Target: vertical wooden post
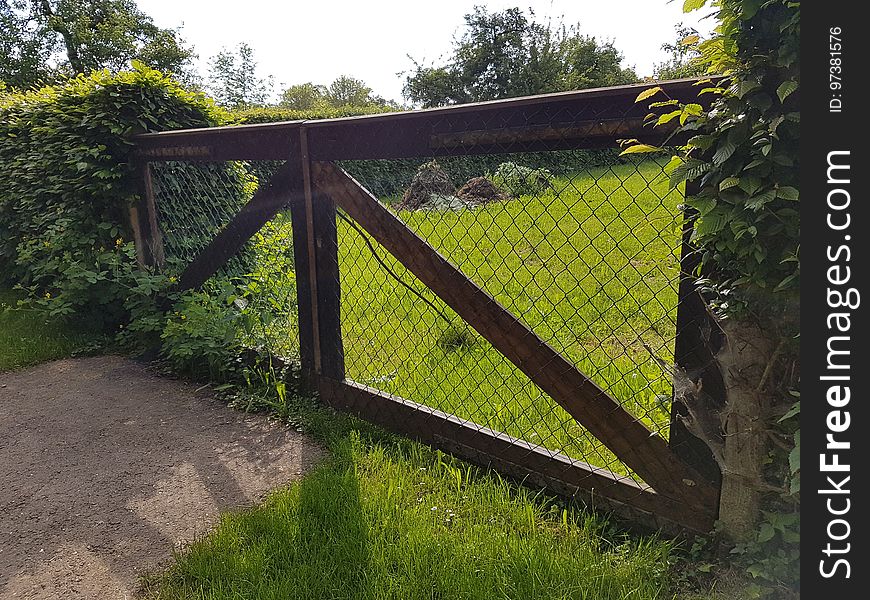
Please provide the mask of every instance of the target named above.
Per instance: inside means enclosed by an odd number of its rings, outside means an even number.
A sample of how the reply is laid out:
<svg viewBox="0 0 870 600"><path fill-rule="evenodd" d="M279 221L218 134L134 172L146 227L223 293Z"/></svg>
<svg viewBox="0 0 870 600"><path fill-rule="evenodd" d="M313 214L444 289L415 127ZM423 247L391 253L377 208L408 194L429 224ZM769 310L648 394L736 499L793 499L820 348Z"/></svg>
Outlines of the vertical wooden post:
<svg viewBox="0 0 870 600"><path fill-rule="evenodd" d="M294 197L290 205L296 278L296 284L298 319L301 369L303 379L308 390L316 389L315 385L314 342L315 338L314 329L314 313L312 300L311 279L309 273L312 258L309 253L309 237L306 222L307 215L304 198L300 197Z"/></svg>
<svg viewBox="0 0 870 600"><path fill-rule="evenodd" d="M344 352L341 332L340 301L341 296L339 272L336 209L332 199L322 194L314 193L313 213L317 287L318 323L320 359L320 375L336 380L344 380L345 376Z"/></svg>
<svg viewBox="0 0 870 600"><path fill-rule="evenodd" d="M341 333L340 306L340 286L338 264L338 247L335 205L329 197L319 193L312 187L306 130L303 126L300 130L299 147L304 190L303 200L291 204L291 218L293 223L294 253L296 263L300 332L300 347L303 370L311 386L317 376L321 376L342 381L345 377L344 354Z"/></svg>
<svg viewBox="0 0 870 600"><path fill-rule="evenodd" d="M135 204L130 207L129 218L137 254L137 261L142 268L163 266L165 259L162 237L158 225L157 215L150 164L146 161L141 161L137 166L137 171L139 183L139 198Z"/></svg>
<svg viewBox="0 0 870 600"><path fill-rule="evenodd" d="M725 405L726 397L724 382L714 355L722 345L721 332L709 313L704 299L695 287L695 273L700 263L700 256L691 241L694 223L697 213L692 209L685 209L680 264L680 275L676 324L675 361L677 367L686 372L693 382L702 381L703 398L697 399L703 405L699 408L708 413L712 421L716 419ZM720 469L709 447L689 431L680 419L688 414L682 403L673 402L671 414L669 444L674 452L689 465L717 486L722 482ZM686 197L697 194L698 184L694 181L686 183Z"/></svg>

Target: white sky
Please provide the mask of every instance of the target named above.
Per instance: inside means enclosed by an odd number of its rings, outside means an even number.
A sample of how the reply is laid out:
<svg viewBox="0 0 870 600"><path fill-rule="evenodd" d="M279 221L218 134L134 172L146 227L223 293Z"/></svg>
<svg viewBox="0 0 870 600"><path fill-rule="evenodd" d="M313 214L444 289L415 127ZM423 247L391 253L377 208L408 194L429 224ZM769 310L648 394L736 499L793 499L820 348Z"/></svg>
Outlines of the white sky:
<svg viewBox="0 0 870 600"><path fill-rule="evenodd" d="M139 8L154 18L160 27L182 27L182 36L198 51L200 73L206 74L208 59L224 47L233 48L242 41L253 47L261 76L274 75L278 90L289 85L310 81L327 85L340 75L349 75L363 80L379 95L401 102L402 73L414 66L408 55L427 65L449 54L454 36L460 33L464 14L471 12L475 4L486 6L491 12L515 6L534 9L538 21L563 19L566 24L580 23L581 33L613 42L624 55L623 66L634 66L639 76L651 75L654 64L667 58L659 46L675 39L674 26L680 22L695 27L704 35L716 25L713 19L701 19L709 10L682 14L682 1L647 0L441 0L418 2L411 0L307 0L302 1L254 0L138 0Z"/></svg>

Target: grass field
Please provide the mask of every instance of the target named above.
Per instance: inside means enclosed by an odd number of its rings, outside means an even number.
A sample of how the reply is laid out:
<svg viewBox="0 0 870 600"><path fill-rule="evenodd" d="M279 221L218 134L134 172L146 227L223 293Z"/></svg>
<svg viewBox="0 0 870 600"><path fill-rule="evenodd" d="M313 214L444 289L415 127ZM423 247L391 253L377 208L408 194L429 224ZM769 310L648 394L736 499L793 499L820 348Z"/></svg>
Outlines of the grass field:
<svg viewBox="0 0 870 600"><path fill-rule="evenodd" d="M660 359L671 362L676 312L681 191L669 191L658 162L589 171L570 179L559 178L551 191L469 210L399 212L401 219L534 330L545 341L561 351L647 425L667 435L670 382L644 346L652 348ZM372 255L359 233L339 220L339 258L341 274L343 335L348 377L624 474L626 470L611 454L487 342L479 337L383 249L375 246L382 260L420 295L435 304L438 311L396 282Z"/></svg>
<svg viewBox="0 0 870 600"><path fill-rule="evenodd" d="M50 360L66 357L78 352L84 352L101 346L106 343L105 337L94 333L81 326L77 326L64 319L50 317L41 310L27 306L19 307L18 302L23 296L19 292L12 290L0 290L0 346L3 350L0 354L0 372L22 368Z"/></svg>

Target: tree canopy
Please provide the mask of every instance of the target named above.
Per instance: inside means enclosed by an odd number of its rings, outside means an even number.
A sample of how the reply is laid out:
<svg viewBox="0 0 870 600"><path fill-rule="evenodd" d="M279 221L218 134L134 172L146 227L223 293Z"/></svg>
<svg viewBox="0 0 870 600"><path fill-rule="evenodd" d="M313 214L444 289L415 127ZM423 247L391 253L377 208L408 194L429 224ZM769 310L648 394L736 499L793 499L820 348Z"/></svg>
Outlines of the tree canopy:
<svg viewBox="0 0 870 600"><path fill-rule="evenodd" d="M177 30L159 28L149 16L138 9L135 0L0 0L0 79L9 86L26 89L65 75L73 75L105 68L116 72L128 67L133 59L152 67L186 77L194 53L180 37Z"/></svg>
<svg viewBox="0 0 870 600"><path fill-rule="evenodd" d="M284 90L281 94L278 105L282 108L304 111L316 109L327 105L326 97L327 89L325 86L309 82L305 83L292 85Z"/></svg>
<svg viewBox="0 0 870 600"><path fill-rule="evenodd" d="M364 107L373 106L395 108L400 108L394 103L374 94L364 81L345 75L337 77L329 86L320 85L309 82L290 86L283 91L278 105L282 108L303 111L330 107L334 108L351 107Z"/></svg>
<svg viewBox="0 0 870 600"><path fill-rule="evenodd" d="M707 73L710 62L703 58L698 48L700 39L697 30L678 23L676 27L676 41L662 44L661 48L670 54L669 59L654 66L654 79L659 80L667 80L701 76Z"/></svg>
<svg viewBox="0 0 870 600"><path fill-rule="evenodd" d="M207 81L208 91L218 104L231 109L243 109L266 104L273 89L273 76L260 77L257 72L257 63L254 57L254 50L245 42L238 44L235 50L223 49L209 61L209 71Z"/></svg>
<svg viewBox="0 0 870 600"><path fill-rule="evenodd" d="M413 70L405 79L404 94L407 99L425 107L504 98L575 89L632 83L639 80L633 69L621 67L622 54L609 42L600 43L596 38L580 34L577 25L556 27L536 21L532 11L527 15L517 7L491 13L477 5L472 13L465 15L465 29L461 37L455 41L452 54L442 66L424 66L416 62Z"/></svg>

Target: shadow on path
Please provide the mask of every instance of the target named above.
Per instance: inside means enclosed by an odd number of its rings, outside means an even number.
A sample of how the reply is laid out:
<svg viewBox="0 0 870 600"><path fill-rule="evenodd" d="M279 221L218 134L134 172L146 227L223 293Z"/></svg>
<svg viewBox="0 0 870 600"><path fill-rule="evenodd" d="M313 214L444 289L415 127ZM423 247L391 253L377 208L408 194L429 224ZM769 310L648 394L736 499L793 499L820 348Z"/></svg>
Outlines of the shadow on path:
<svg viewBox="0 0 870 600"><path fill-rule="evenodd" d="M273 489L296 479L323 456L323 450L302 434L259 417L232 411L216 401L196 395L193 385L154 376L142 365L115 356L59 361L16 373L0 373L0 598L131 598L138 576L168 560L172 549L206 532L221 511L252 504Z"/></svg>

